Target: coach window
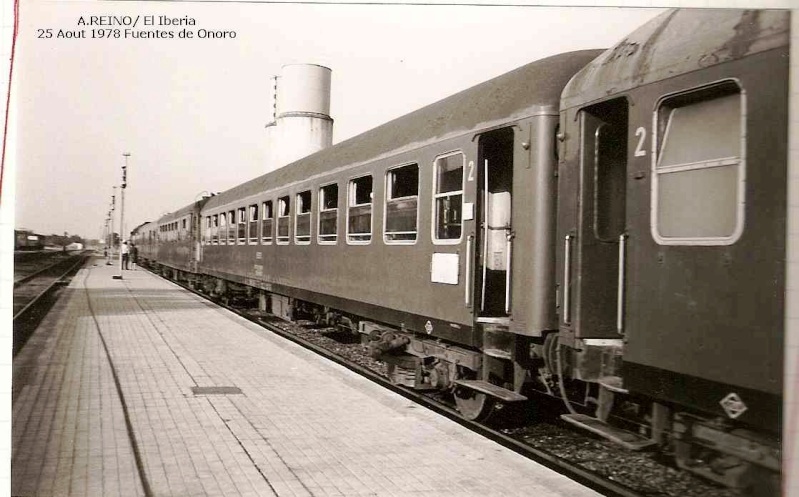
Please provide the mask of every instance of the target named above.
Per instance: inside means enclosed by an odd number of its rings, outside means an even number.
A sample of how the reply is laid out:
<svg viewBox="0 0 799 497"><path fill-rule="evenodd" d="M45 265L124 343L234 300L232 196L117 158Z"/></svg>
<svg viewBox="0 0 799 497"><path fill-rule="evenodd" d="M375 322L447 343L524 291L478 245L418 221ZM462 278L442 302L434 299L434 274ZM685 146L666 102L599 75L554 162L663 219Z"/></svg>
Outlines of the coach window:
<svg viewBox="0 0 799 497"><path fill-rule="evenodd" d="M278 198L277 239L277 244L288 244L290 237L289 233L290 217L290 196L286 196Z"/></svg>
<svg viewBox="0 0 799 497"><path fill-rule="evenodd" d="M686 245L727 245L735 242L743 231L745 170L744 145L745 96L734 82L725 82L714 86L670 97L660 103L657 113L658 139L661 145L654 165L653 184L653 236L659 244Z"/></svg>
<svg viewBox="0 0 799 497"><path fill-rule="evenodd" d="M462 152L437 158L435 162L435 178L434 192L435 214L434 241L443 241L450 243L460 239L462 231L463 179L464 157Z"/></svg>
<svg viewBox="0 0 799 497"><path fill-rule="evenodd" d="M371 241L372 221L372 204L373 182L372 176L366 176L354 179L349 182L347 232L347 241L355 243L367 243Z"/></svg>
<svg viewBox="0 0 799 497"><path fill-rule="evenodd" d="M219 244L219 215L215 213L212 217L212 244L216 245Z"/></svg>
<svg viewBox="0 0 799 497"><path fill-rule="evenodd" d="M221 246L227 244L228 238L228 227L227 229L228 220L227 213L224 212L220 214L219 233L219 242Z"/></svg>
<svg viewBox="0 0 799 497"><path fill-rule="evenodd" d="M237 209L237 226L238 244L246 244L247 215L246 217L247 212L245 207L241 207Z"/></svg>
<svg viewBox="0 0 799 497"><path fill-rule="evenodd" d="M229 210L227 219L228 227L228 245L235 245L236 234L236 230L237 226L236 225L235 210Z"/></svg>
<svg viewBox="0 0 799 497"><path fill-rule="evenodd" d="M384 238L386 243L413 243L417 240L418 187L419 169L418 164L411 164L386 171L386 202L384 227L385 231Z"/></svg>
<svg viewBox="0 0 799 497"><path fill-rule="evenodd" d="M295 213L296 217L295 222L295 239L296 243L305 245L310 243L311 233L311 190L296 194Z"/></svg>
<svg viewBox="0 0 799 497"><path fill-rule="evenodd" d="M205 245L206 245L210 244L211 238L212 237L211 232L212 220L210 216L206 216L205 221L205 227L203 241Z"/></svg>
<svg viewBox="0 0 799 497"><path fill-rule="evenodd" d="M320 244L331 244L337 242L337 225L338 203L338 184L330 184L319 188L319 216L318 239Z"/></svg>
<svg viewBox="0 0 799 497"><path fill-rule="evenodd" d="M222 245L227 244L227 214L223 212L223 213L219 214L218 234L219 244Z"/></svg>
<svg viewBox="0 0 799 497"><path fill-rule="evenodd" d="M257 203L249 206L249 231L248 236L249 244L257 244L259 236L258 231L259 226L258 207Z"/></svg>
<svg viewBox="0 0 799 497"><path fill-rule="evenodd" d="M272 244L273 222L273 204L271 200L262 203L262 244Z"/></svg>

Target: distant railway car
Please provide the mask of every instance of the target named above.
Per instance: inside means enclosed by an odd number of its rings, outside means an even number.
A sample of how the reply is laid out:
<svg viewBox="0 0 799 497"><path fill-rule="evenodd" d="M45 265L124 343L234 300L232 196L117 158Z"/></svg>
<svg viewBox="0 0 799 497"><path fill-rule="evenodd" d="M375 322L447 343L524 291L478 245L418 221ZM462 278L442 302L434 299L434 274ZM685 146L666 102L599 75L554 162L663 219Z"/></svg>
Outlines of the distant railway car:
<svg viewBox="0 0 799 497"><path fill-rule="evenodd" d="M200 227L200 209L208 198L204 198L178 210L164 215L154 222L150 232L154 234L150 239L145 241L145 247L139 249L139 257L143 257L147 261L151 259L157 261L158 267L170 271L196 273L198 269L197 264L201 257L201 251L199 231ZM155 240L154 244L150 240Z"/></svg>
<svg viewBox="0 0 799 497"><path fill-rule="evenodd" d="M15 242L14 251L23 251L44 250L44 236L42 235L36 234L28 230L15 230Z"/></svg>
<svg viewBox="0 0 799 497"><path fill-rule="evenodd" d="M741 488L749 483L753 470L780 471L779 444L754 434L758 429L778 435L781 421L785 303L789 13L776 11L673 10L646 24L580 71L564 90L561 106L562 152L559 174L558 237L559 330L556 347L566 348L573 376L602 385L596 418L574 413L566 419L614 438L606 423L615 396L629 392L657 401L643 413L652 417L655 440L665 432L676 434L678 463L713 479Z"/></svg>
<svg viewBox="0 0 799 497"><path fill-rule="evenodd" d="M146 264L150 261L154 263L157 259L158 241L158 224L155 222L145 222L135 228L131 232L131 239L137 250L137 256L140 262Z"/></svg>

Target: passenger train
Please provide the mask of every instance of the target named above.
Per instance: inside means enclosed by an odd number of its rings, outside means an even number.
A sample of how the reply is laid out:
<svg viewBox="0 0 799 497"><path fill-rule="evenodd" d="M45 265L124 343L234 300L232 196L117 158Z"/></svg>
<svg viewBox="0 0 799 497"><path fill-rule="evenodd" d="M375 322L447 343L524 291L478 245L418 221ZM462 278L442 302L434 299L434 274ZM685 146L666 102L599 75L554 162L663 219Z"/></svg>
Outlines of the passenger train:
<svg viewBox="0 0 799 497"><path fill-rule="evenodd" d="M300 314L365 335L374 356L387 363L392 381L410 388L451 392L463 417L479 420L501 405L527 401L537 391L563 400L566 421L635 450L659 444L673 453L679 466L734 488L779 489L786 274L789 13L783 11L670 10L644 25L610 49L566 53L539 60L216 195L206 197L134 230L140 260L166 275L224 299L243 295L257 300L261 309L289 319Z"/></svg>

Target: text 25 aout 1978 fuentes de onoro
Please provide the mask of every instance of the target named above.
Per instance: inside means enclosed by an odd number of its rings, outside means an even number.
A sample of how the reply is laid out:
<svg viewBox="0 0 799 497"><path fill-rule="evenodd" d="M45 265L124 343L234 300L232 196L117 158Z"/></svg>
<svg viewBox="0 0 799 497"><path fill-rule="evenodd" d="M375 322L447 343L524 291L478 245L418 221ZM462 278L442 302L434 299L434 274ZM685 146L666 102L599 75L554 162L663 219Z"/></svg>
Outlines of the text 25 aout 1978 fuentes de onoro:
<svg viewBox="0 0 799 497"><path fill-rule="evenodd" d="M237 37L236 31L198 28L195 19L187 16L181 17L172 17L164 15L152 15L118 16L105 15L101 16L81 16L77 19L76 28L67 29L55 28L37 28L37 38L46 39L219 39L233 39Z"/></svg>

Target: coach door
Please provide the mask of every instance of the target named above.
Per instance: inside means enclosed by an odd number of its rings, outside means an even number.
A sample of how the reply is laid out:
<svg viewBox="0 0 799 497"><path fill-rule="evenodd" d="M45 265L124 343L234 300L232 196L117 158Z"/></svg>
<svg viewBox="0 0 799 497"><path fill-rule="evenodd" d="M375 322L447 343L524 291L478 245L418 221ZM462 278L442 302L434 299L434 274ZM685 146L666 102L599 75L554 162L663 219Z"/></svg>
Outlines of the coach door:
<svg viewBox="0 0 799 497"><path fill-rule="evenodd" d="M626 99L620 98L594 105L581 111L581 153L580 162L581 180L579 233L577 239L581 256L572 260L580 262L572 284L579 285L578 319L576 332L578 337L615 337L624 331L623 315L626 245L626 197L628 106Z"/></svg>
<svg viewBox="0 0 799 497"><path fill-rule="evenodd" d="M491 318L505 318L510 314L511 296L511 265L512 243L511 207L513 168L513 148L514 132L510 127L486 133L480 137L478 159L479 169L478 180L479 232L477 238L477 263L478 293L476 297L479 312L478 317L485 321Z"/></svg>

